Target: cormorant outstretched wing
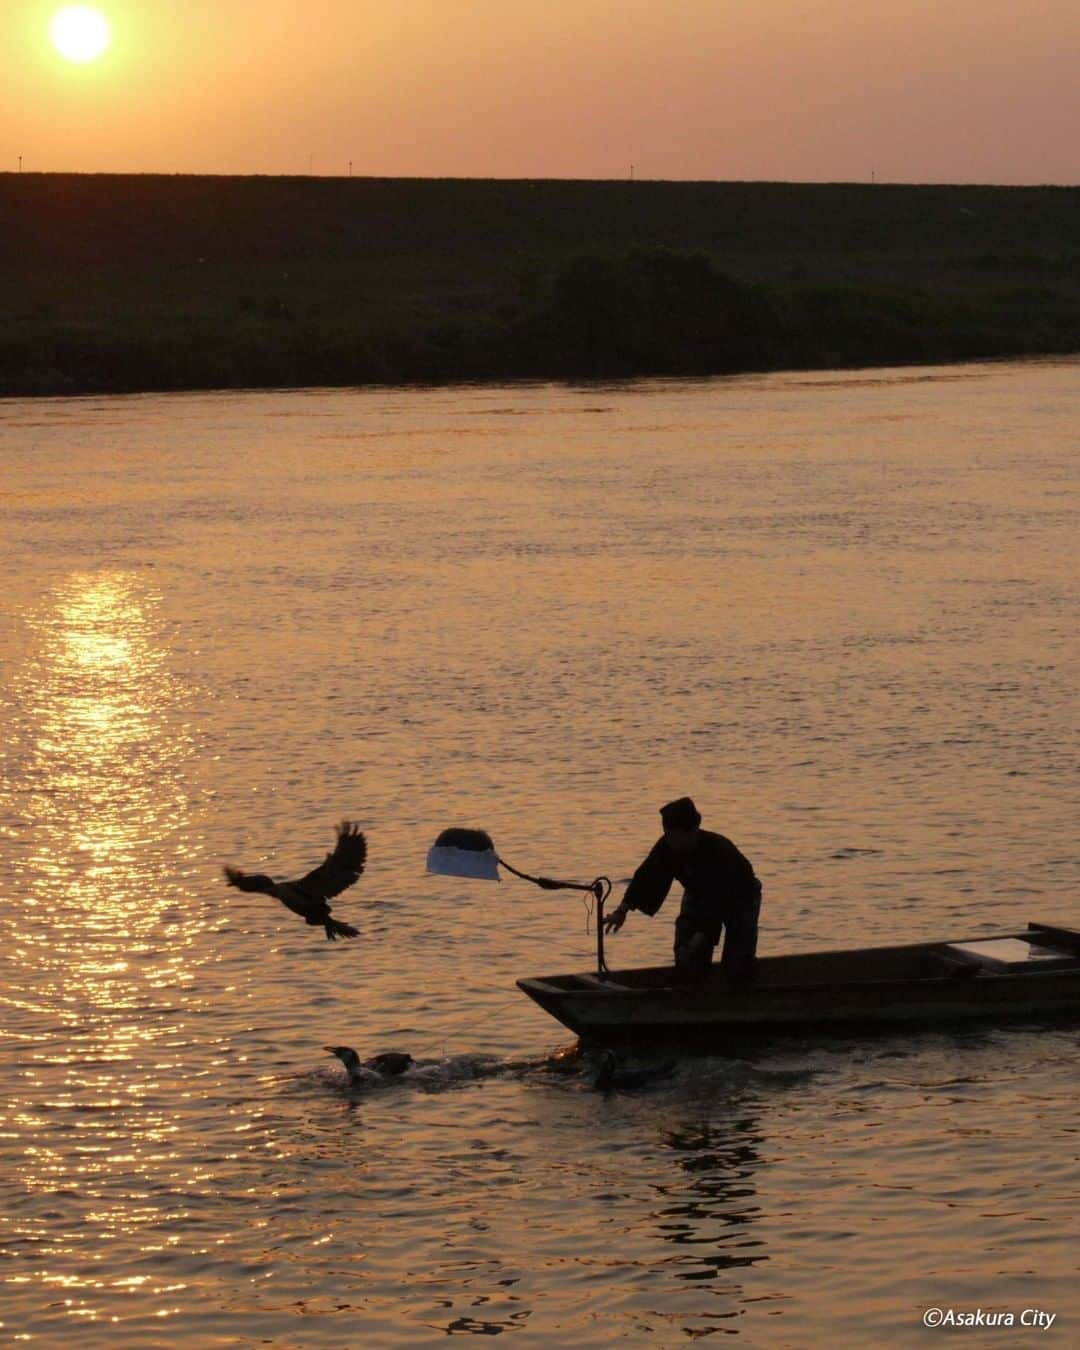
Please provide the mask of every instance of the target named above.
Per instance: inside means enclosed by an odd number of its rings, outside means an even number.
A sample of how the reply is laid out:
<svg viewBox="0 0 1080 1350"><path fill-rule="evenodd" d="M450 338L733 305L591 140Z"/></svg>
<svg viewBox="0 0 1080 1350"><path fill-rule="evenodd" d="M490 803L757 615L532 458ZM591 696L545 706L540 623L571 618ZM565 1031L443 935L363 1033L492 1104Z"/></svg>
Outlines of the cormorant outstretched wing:
<svg viewBox="0 0 1080 1350"><path fill-rule="evenodd" d="M329 899L336 896L355 883L363 871L366 859L366 843L365 836L354 822L344 821L337 827L337 839L336 846L319 866L291 884L308 895Z"/></svg>

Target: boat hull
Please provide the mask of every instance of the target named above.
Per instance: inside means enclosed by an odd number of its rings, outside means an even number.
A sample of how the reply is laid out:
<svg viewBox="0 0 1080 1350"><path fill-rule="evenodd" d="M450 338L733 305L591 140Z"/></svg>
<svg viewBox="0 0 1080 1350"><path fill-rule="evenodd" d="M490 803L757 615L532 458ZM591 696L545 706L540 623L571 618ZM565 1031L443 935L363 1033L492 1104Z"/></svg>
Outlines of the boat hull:
<svg viewBox="0 0 1080 1350"><path fill-rule="evenodd" d="M602 1043L681 1038L720 1045L749 1034L803 1034L813 1031L862 1031L881 1028L1080 1014L1080 934L1035 925L1019 934L1004 934L993 941L1029 941L1051 931L1075 940L1076 951L1058 950L1053 958L1026 970L965 958L963 944L944 943L761 959L753 983L739 987L725 986L718 971L701 985L676 984L671 969L614 971L606 977L571 975L522 979L516 983L538 1005L584 1040ZM989 945L982 938L971 940L976 945Z"/></svg>

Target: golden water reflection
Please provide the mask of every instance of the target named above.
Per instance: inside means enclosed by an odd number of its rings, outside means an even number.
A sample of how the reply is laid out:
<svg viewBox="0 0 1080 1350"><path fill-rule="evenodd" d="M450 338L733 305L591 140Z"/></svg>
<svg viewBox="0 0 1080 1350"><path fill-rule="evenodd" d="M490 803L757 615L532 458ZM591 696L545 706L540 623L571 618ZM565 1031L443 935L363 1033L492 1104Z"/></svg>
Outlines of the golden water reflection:
<svg viewBox="0 0 1080 1350"><path fill-rule="evenodd" d="M184 911L185 832L189 819L184 773L192 743L183 721L185 690L170 671L159 595L134 573L113 571L71 575L27 619L33 634L31 655L13 681L12 764L0 806L9 839L14 884L6 922L12 973L0 995L7 1008L6 1031L19 1050L23 1092L0 1113L28 1141L20 1177L29 1192L76 1197L98 1239L163 1217L140 1193L140 1180L170 1157L176 1128L160 1088L176 1072L178 1047L183 1043L183 991L193 978L191 949L206 919ZM30 1239L38 1224L28 1217L25 1234Z"/></svg>
<svg viewBox="0 0 1080 1350"><path fill-rule="evenodd" d="M20 935L27 942L59 943L84 982L82 993L93 995L102 980L112 990L97 989L107 1006L117 1006L113 977L127 970L132 951L154 946L163 907L170 899L159 868L164 844L186 820L181 768L190 750L186 737L172 722L183 693L167 669L166 653L155 634L155 612L161 599L130 574L111 572L71 577L31 621L39 640L37 654L20 678L21 703L30 743L25 783L21 784L21 824L33 848L24 860L23 903L36 913ZM124 941L87 945L88 934Z"/></svg>

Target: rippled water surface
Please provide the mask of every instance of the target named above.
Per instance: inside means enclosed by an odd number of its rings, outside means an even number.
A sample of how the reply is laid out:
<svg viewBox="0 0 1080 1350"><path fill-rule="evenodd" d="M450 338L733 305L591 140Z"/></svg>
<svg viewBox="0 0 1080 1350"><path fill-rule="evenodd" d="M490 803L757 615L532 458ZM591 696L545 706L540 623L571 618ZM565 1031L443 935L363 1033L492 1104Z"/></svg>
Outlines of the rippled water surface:
<svg viewBox="0 0 1080 1350"><path fill-rule="evenodd" d="M421 1346L471 1332L534 1346L677 1345L714 1334L766 1346L932 1344L925 1309L1012 1311L1016 1329L965 1331L969 1345L1078 1343L1078 1028L1029 1025L719 1047L637 1092L594 1092L595 1061L513 987L516 976L589 968L594 940L576 895L424 876L426 847L446 824L485 826L516 867L574 877L627 876L656 836L659 804L685 792L752 858L765 886L762 953L972 935L1039 919L1076 926L1075 601L1080 365L1043 364L601 387L285 393L0 403L0 706L5 734L0 749L0 1334L52 1346ZM362 935L333 945L268 898L225 890L221 863L294 876L320 859L343 815L358 819L370 839L368 871L335 907ZM409 1049L420 1062L403 1080L352 1092L325 1045ZM608 953L621 964L667 960L674 905L632 917ZM1025 1309L1057 1316L1048 1332L1019 1326Z"/></svg>

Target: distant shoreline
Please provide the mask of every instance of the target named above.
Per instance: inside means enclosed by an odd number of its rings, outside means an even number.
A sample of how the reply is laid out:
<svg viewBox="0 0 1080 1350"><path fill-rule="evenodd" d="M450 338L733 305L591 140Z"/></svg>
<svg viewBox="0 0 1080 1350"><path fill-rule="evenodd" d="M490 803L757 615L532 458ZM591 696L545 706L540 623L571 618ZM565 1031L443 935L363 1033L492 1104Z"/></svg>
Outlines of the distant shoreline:
<svg viewBox="0 0 1080 1350"><path fill-rule="evenodd" d="M831 184L632 182L0 174L0 396L669 376L931 364L1080 353L1080 188L958 187Z"/></svg>

